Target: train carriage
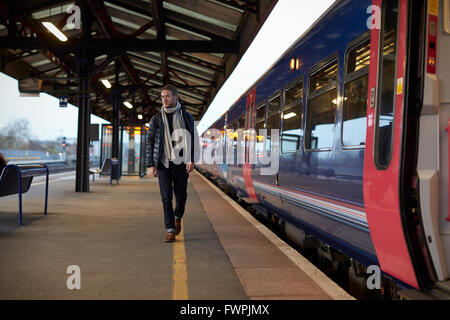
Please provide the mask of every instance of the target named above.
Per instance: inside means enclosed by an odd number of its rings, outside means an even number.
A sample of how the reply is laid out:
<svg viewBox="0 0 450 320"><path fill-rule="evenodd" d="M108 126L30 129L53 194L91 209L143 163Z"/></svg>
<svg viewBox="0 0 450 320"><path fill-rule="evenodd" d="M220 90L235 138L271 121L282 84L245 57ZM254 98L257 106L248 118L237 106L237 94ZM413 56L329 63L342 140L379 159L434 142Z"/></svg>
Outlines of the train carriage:
<svg viewBox="0 0 450 320"><path fill-rule="evenodd" d="M319 240L321 248L335 262L336 252L343 253L348 259L341 259L348 271L354 262L364 266L379 265L384 274L405 288L418 289L444 283L450 272L449 158L450 98L450 66L445 55L450 52L450 0L341 0L334 3L310 29L301 36L279 59L203 136L204 145L215 144L221 153L213 164L199 164L199 168L213 176L242 199L282 221L287 236L305 246L310 235ZM267 166L259 160L277 154L278 170L272 174L260 174Z"/></svg>

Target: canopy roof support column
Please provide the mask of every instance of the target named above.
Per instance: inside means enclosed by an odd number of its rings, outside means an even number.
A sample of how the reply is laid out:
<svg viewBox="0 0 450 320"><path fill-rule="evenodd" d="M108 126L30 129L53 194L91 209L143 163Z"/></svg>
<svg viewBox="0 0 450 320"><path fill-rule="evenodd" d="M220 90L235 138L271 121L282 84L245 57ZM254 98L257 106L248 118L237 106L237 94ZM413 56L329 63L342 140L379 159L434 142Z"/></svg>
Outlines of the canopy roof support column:
<svg viewBox="0 0 450 320"><path fill-rule="evenodd" d="M89 72L94 60L85 53L87 52L83 52L79 58L79 74L80 78L79 93L78 133L77 146L76 186L76 192L89 192L89 137L90 117L91 111L89 90L90 90Z"/></svg>
<svg viewBox="0 0 450 320"><path fill-rule="evenodd" d="M79 86L79 105L78 128L77 151L76 184L76 192L89 192L89 171L90 165L89 156L90 136L89 138L90 128L90 117L91 113L90 96L90 76L95 66L95 56L91 51L84 48L81 48L78 55L78 63L80 83ZM82 40L86 40L91 38L92 17L92 12L83 0L78 2L81 8L81 17L83 22L82 27Z"/></svg>
<svg viewBox="0 0 450 320"><path fill-rule="evenodd" d="M119 84L120 60L116 58L115 63L115 82L113 87L112 96L113 105L112 126L113 130L112 135L112 158L119 159L119 127L120 123L119 120L119 116L121 104L121 94Z"/></svg>

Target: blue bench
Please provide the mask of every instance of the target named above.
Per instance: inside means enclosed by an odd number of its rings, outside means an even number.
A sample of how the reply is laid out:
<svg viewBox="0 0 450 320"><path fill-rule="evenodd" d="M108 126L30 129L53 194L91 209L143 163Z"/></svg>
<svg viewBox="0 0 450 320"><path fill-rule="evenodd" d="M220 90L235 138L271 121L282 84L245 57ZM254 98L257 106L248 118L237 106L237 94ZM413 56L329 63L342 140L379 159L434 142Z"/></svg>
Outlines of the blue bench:
<svg viewBox="0 0 450 320"><path fill-rule="evenodd" d="M48 167L44 164L38 165L16 165L12 164L4 167L0 175L0 197L16 194L18 194L19 200L19 221L20 225L23 225L22 220L22 194L27 192L31 185L34 176L46 175L45 202L45 207L44 212L47 216L48 189L49 175Z"/></svg>
<svg viewBox="0 0 450 320"><path fill-rule="evenodd" d="M119 178L119 160L114 158L106 158L100 169L90 169L88 173L93 175L93 182L95 182L95 174L99 174L99 177L105 175L110 175L110 184L112 184L113 177L114 175L114 181L115 179L118 184Z"/></svg>

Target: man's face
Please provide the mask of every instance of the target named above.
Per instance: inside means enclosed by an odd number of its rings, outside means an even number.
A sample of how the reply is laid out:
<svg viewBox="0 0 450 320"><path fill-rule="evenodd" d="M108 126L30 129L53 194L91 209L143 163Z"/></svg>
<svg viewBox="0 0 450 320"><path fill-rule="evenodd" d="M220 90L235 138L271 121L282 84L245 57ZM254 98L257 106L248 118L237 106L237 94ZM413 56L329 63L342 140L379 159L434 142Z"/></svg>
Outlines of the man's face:
<svg viewBox="0 0 450 320"><path fill-rule="evenodd" d="M161 97L163 106L166 108L172 108L176 106L177 98L177 96L172 94L173 93L169 90L163 90L161 93Z"/></svg>

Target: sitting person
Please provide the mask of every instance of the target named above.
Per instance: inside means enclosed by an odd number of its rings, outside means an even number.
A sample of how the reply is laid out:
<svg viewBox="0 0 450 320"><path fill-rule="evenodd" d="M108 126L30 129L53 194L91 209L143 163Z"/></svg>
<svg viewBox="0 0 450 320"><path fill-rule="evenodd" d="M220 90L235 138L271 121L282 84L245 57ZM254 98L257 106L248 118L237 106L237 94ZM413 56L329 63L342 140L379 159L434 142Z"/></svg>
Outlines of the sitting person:
<svg viewBox="0 0 450 320"><path fill-rule="evenodd" d="M3 169L7 164L7 160L5 158L1 152L0 155L0 175Z"/></svg>

